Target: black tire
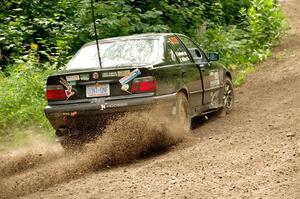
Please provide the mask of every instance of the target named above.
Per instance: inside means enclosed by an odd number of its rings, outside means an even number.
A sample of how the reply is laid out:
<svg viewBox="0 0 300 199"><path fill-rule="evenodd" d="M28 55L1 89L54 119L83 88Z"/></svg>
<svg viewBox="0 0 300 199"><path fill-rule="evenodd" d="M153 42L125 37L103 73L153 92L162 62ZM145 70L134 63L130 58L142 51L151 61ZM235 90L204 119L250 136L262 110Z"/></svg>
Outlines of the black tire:
<svg viewBox="0 0 300 199"><path fill-rule="evenodd" d="M180 92L180 93L177 94L176 109L176 124L178 124L181 129L186 133L190 132L191 128L191 117L189 103L185 94Z"/></svg>
<svg viewBox="0 0 300 199"><path fill-rule="evenodd" d="M224 114L228 114L233 110L234 106L234 101L235 97L234 92L234 87L231 78L230 79L227 75L224 82L223 93L223 105L222 112L223 110Z"/></svg>

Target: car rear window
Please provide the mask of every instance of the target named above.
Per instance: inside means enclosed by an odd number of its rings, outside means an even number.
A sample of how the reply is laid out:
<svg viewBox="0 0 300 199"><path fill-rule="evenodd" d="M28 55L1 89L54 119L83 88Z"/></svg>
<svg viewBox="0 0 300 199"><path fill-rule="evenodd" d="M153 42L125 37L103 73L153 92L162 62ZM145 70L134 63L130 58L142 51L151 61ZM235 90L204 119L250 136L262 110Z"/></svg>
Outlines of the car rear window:
<svg viewBox="0 0 300 199"><path fill-rule="evenodd" d="M103 68L117 67L128 66L143 66L153 64L158 62L162 60L162 45L159 39L133 39L129 40L121 40L110 42L104 42L99 44L100 50L101 59ZM72 70L94 68L99 68L99 61L97 52L97 48L96 44L93 44L82 47L77 53L69 62L67 65L67 70Z"/></svg>

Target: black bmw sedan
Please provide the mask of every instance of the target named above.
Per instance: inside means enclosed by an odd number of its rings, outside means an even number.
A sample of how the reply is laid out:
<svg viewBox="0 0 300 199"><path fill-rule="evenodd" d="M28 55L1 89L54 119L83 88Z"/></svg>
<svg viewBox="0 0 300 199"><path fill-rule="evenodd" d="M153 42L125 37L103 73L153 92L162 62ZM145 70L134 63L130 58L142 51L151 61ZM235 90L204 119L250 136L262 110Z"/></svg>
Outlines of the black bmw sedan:
<svg viewBox="0 0 300 199"><path fill-rule="evenodd" d="M201 48L185 35L169 33L151 33L105 39L98 41L98 51L96 41L85 44L69 62L65 70L49 76L47 81L46 92L48 104L45 108L46 116L56 131L56 135L64 147L68 147L70 138L86 136L87 132L96 132L105 127L107 119L121 113L142 110L161 104L165 105L166 111L170 116L175 118L185 131L190 131L191 118L220 110L225 113L229 113L233 109L234 101L234 93L231 74L224 66L217 62L219 58L218 53L211 53L207 56Z"/></svg>

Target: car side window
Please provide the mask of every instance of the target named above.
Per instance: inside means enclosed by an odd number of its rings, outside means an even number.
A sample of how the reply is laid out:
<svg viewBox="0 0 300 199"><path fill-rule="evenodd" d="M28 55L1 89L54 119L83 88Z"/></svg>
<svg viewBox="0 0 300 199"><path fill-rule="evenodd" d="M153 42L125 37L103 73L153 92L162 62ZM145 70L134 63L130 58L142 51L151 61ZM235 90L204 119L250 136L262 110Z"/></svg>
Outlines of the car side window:
<svg viewBox="0 0 300 199"><path fill-rule="evenodd" d="M188 53L185 48L176 36L173 36L169 37L167 42L173 50L180 63L192 63L192 61Z"/></svg>
<svg viewBox="0 0 300 199"><path fill-rule="evenodd" d="M174 52L168 43L166 46L166 54L165 52L166 62L169 64L178 64L179 62Z"/></svg>
<svg viewBox="0 0 300 199"><path fill-rule="evenodd" d="M200 48L199 50L199 47L191 40L187 37L183 36L179 36L180 39L188 49L193 58L196 63L199 62L207 62L206 56L204 54Z"/></svg>
<svg viewBox="0 0 300 199"><path fill-rule="evenodd" d="M202 49L199 49L202 57L202 61L205 62L209 62L207 57L205 53L204 53Z"/></svg>

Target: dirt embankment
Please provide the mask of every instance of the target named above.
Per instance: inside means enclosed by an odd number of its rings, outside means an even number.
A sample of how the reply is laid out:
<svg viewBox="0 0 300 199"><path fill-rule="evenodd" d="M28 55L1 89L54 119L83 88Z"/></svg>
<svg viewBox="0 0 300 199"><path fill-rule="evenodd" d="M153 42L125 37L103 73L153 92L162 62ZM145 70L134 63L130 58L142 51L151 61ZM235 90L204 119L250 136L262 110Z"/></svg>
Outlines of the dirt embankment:
<svg viewBox="0 0 300 199"><path fill-rule="evenodd" d="M6 196L12 198L19 196L26 198L197 198L286 198L300 199L300 49L300 0L288 0L283 3L284 10L290 21L291 29L287 38L275 51L273 58L258 66L258 70L247 78L247 83L236 91L237 100L234 112L225 118L210 117L208 121L199 123L198 127L179 144L164 152L146 158L136 159L142 152L158 146L166 146L178 139L178 134L168 134L168 128L157 123L153 124L140 118L132 118L118 121L108 129L109 133L96 143L89 146L84 153L72 155L65 155L60 152L38 154L33 152L11 157L0 157L0 198ZM110 166L133 161L134 163L111 168ZM160 142L165 139L165 143Z"/></svg>

